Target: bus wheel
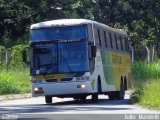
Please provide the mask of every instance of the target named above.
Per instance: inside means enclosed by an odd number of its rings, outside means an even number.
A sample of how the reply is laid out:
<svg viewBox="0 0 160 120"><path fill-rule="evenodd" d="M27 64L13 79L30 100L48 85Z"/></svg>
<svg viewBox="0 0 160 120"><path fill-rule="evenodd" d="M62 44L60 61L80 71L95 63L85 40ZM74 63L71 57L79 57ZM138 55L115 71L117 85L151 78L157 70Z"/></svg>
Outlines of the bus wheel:
<svg viewBox="0 0 160 120"><path fill-rule="evenodd" d="M73 99L77 101L78 100L80 99L77 97L73 97Z"/></svg>
<svg viewBox="0 0 160 120"><path fill-rule="evenodd" d="M49 96L45 96L45 102L48 104L52 103L52 97Z"/></svg>
<svg viewBox="0 0 160 120"><path fill-rule="evenodd" d="M86 97L88 96L82 96L81 95L80 100L86 100Z"/></svg>
<svg viewBox="0 0 160 120"><path fill-rule="evenodd" d="M88 96L82 96L78 97L73 97L74 100L86 100L86 97Z"/></svg>
<svg viewBox="0 0 160 120"><path fill-rule="evenodd" d="M98 102L98 93L94 93L94 95L93 93L91 97L93 97L91 99L93 100L91 101L95 103Z"/></svg>
<svg viewBox="0 0 160 120"><path fill-rule="evenodd" d="M115 100L116 98L117 97L113 94L109 94L109 96L108 94L109 100Z"/></svg>
<svg viewBox="0 0 160 120"><path fill-rule="evenodd" d="M120 91L117 92L117 97L116 95L117 100L123 100L125 95L125 86L124 82L121 82L121 87Z"/></svg>
<svg viewBox="0 0 160 120"><path fill-rule="evenodd" d="M98 82L97 89L97 93L93 93L92 96L92 102L98 102L98 94L102 93L101 84L101 80L99 76L98 78Z"/></svg>

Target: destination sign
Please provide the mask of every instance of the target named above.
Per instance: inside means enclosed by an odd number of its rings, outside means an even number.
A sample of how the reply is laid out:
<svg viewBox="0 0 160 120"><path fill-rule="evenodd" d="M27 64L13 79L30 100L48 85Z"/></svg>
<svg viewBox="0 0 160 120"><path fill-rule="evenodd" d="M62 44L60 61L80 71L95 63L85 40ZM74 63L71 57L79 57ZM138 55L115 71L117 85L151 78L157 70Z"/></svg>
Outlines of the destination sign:
<svg viewBox="0 0 160 120"><path fill-rule="evenodd" d="M46 45L46 47L50 46L54 46L56 44L50 44L44 43L42 44L37 44L34 46L39 47L45 47Z"/></svg>
<svg viewBox="0 0 160 120"><path fill-rule="evenodd" d="M79 39L75 39L71 40L60 40L57 42L61 43L72 42L79 42L81 40Z"/></svg>

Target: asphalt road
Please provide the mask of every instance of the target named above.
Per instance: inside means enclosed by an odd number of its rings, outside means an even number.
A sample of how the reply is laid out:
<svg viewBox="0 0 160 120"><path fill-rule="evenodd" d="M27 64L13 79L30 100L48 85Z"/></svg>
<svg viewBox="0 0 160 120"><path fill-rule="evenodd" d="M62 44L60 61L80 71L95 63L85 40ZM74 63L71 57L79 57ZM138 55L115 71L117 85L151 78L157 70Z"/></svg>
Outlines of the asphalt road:
<svg viewBox="0 0 160 120"><path fill-rule="evenodd" d="M98 103L92 103L89 96L86 101L76 101L71 98L63 98L65 99L57 98L53 98L53 103L51 104L45 104L44 97L40 97L23 99L13 100L1 101L0 104L0 112L3 116L0 117L5 117L5 115L15 115L20 114L27 115L31 115L35 117L34 119L39 119L44 117L42 116L46 116L48 117L51 115L55 114L59 116L59 120L66 118L66 117L61 118L61 114L69 114L68 116L72 118L73 114L78 114L78 118L82 118L88 120L90 116L94 117L89 119L94 119L101 114L160 114L160 111L148 110L141 107L137 105L132 105L128 103L130 97L130 93L128 91L125 96L125 100L118 100L114 101L108 100L108 96L102 95L99 96L100 99ZM97 119L101 120L101 117ZM88 114L92 114L93 115L88 115Z"/></svg>

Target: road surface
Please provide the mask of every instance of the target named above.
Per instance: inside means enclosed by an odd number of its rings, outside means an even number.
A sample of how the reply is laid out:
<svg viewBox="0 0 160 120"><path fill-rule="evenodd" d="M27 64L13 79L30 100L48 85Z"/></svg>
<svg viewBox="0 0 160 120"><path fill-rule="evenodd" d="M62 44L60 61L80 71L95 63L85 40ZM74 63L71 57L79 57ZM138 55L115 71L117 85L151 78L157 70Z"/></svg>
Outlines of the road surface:
<svg viewBox="0 0 160 120"><path fill-rule="evenodd" d="M130 93L128 92L127 92L124 100L119 100L113 101L109 100L107 96L103 95L100 95L99 97L100 99L98 103L92 103L89 96L86 101L76 101L71 98L63 98L65 99L57 98L53 98L53 103L51 104L45 104L44 97L40 97L23 99L13 100L1 101L0 104L0 112L2 115L9 114L15 115L18 114L38 114L39 118L36 119L40 119L41 118L40 116L44 114L52 115L54 114L68 114L72 115L74 114L78 114L82 117L83 115L83 117L88 114L93 114L91 115L100 114L160 114L160 111L148 110L141 107L137 105L133 105L129 104L128 103L130 97ZM62 117L61 115L59 116Z"/></svg>

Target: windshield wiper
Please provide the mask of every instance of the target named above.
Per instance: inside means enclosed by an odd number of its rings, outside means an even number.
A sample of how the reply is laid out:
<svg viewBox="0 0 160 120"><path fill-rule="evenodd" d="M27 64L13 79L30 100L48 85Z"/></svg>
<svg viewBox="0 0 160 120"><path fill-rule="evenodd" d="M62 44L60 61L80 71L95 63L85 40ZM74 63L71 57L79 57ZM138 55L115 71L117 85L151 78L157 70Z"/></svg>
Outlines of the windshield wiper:
<svg viewBox="0 0 160 120"><path fill-rule="evenodd" d="M69 71L69 72L73 73L73 72L66 59L66 58L63 57L61 53L63 53L61 51L63 50L60 50L60 62L62 57L62 59L63 59Z"/></svg>
<svg viewBox="0 0 160 120"><path fill-rule="evenodd" d="M43 72L45 74L48 73L48 70L50 70L51 69L51 73L56 71L52 69L56 69L57 67L56 64L44 64L44 65L40 65L40 70L41 68L43 69L44 68L44 71L40 71ZM56 72L57 72L57 71Z"/></svg>

